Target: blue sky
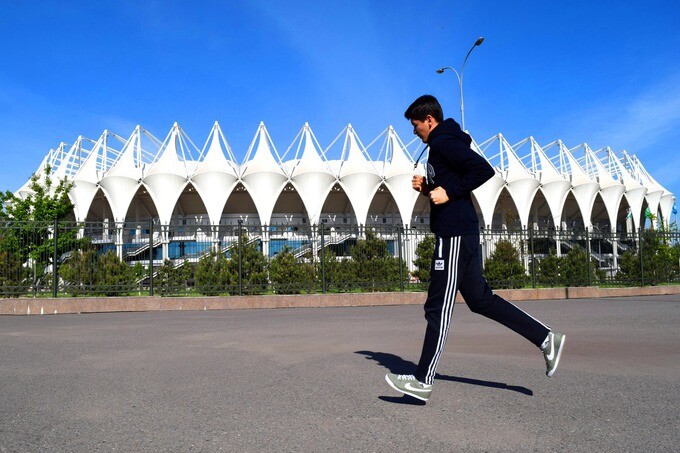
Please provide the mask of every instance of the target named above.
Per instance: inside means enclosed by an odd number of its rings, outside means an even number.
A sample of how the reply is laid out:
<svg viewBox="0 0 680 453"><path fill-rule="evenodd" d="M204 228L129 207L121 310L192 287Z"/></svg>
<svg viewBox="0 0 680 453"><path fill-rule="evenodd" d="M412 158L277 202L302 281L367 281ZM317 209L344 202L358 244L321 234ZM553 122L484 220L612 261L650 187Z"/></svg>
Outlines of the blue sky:
<svg viewBox="0 0 680 453"><path fill-rule="evenodd" d="M586 142L595 150L606 146L636 154L654 177L669 190L680 194L680 4L677 0L640 2L602 1L357 1L192 1L32 2L1 0L0 39L3 43L0 60L0 190L17 190L37 168L46 152L61 142L73 143L79 134L96 140L106 128L127 138L138 123L162 140L176 121L201 148L214 121L219 122L238 160L243 158L260 121L264 121L280 154L284 153L305 121L309 122L322 147L327 147L349 122L366 145L391 124L406 143L414 136L402 113L414 98L427 92L440 98L446 115L459 119L457 82L453 73L435 74L441 65L459 68L468 49L480 35L486 39L470 56L464 74L466 126L479 143L500 132L513 144L531 135L543 145L559 138L570 148Z"/></svg>

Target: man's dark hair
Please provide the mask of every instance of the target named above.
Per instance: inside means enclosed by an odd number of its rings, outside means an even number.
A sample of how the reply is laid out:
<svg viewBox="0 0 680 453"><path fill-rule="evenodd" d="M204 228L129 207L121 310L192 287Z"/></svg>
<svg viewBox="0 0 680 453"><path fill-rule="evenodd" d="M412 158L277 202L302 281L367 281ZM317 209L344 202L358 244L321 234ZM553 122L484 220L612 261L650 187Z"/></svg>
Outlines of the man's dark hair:
<svg viewBox="0 0 680 453"><path fill-rule="evenodd" d="M404 114L405 118L409 120L413 120L424 121L428 114L431 116L440 124L443 120L443 113L441 105L435 97L431 95L423 95L416 99L408 108Z"/></svg>

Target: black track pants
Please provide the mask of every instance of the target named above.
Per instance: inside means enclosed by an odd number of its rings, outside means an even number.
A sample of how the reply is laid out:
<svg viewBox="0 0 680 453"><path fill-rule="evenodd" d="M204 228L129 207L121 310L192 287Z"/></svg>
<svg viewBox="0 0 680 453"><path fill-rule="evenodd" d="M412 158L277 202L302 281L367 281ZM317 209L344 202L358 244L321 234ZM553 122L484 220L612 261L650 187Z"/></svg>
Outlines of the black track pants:
<svg viewBox="0 0 680 453"><path fill-rule="evenodd" d="M523 336L539 347L549 333L550 328L499 296L494 294L482 274L479 239L477 235L444 238L437 237L431 268L431 280L424 308L427 325L421 357L415 375L418 380L431 385L434 380L436 368L446 342L451 322L456 292L460 291L468 306L473 312L483 315L502 324Z"/></svg>

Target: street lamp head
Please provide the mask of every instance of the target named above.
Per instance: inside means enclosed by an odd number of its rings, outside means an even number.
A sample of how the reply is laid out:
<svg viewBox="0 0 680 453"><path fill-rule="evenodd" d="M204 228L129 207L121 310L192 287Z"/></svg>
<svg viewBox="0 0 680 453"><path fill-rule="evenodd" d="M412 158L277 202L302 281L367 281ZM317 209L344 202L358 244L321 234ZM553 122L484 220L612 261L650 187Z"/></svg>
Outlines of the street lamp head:
<svg viewBox="0 0 680 453"><path fill-rule="evenodd" d="M442 74L445 70L445 68L440 68L435 71L439 74Z"/></svg>
<svg viewBox="0 0 680 453"><path fill-rule="evenodd" d="M476 41L474 45L477 46L481 45L483 43L484 39L484 37L479 37Z"/></svg>

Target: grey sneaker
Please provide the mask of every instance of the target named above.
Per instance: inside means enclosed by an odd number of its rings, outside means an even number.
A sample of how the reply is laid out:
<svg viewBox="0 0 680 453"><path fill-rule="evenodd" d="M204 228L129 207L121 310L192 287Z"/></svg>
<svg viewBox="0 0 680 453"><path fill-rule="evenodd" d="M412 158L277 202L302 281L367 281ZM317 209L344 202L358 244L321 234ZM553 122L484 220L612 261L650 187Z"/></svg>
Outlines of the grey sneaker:
<svg viewBox="0 0 680 453"><path fill-rule="evenodd" d="M546 374L548 377L552 377L559 363L566 337L565 335L554 332L551 331L548 335L547 344L543 350L543 352L546 362L547 369Z"/></svg>
<svg viewBox="0 0 680 453"><path fill-rule="evenodd" d="M400 375L389 373L385 377L386 381L393 389L422 401L428 401L432 390L432 386L421 383L412 375Z"/></svg>

